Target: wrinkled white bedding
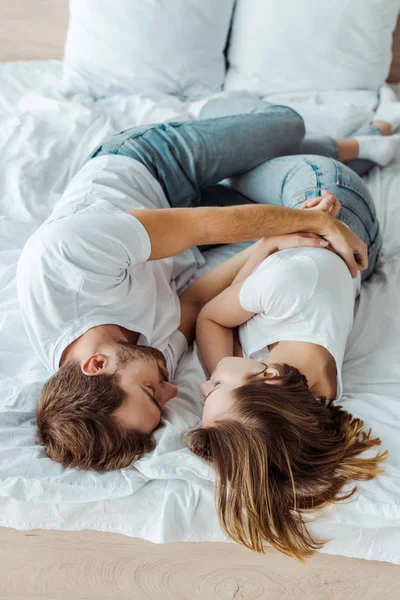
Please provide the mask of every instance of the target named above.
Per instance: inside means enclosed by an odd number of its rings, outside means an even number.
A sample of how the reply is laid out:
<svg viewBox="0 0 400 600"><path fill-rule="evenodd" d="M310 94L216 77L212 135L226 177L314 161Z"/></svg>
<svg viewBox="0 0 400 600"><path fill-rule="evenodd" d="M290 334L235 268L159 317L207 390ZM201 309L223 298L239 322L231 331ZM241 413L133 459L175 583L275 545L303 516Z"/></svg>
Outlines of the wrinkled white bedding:
<svg viewBox="0 0 400 600"><path fill-rule="evenodd" d="M177 99L160 95L109 98L95 104L86 97L63 98L59 81L61 66L57 61L0 65L0 331L0 525L22 529L92 529L122 533L158 542L183 541L217 541L226 539L219 528L213 501L213 474L209 467L188 452L182 441L182 432L198 423L201 412L201 396L198 385L202 377L201 367L194 352L190 350L178 369L179 396L168 404L165 414L165 426L157 432L158 445L155 451L128 469L102 475L65 470L50 461L34 441L34 410L41 385L47 374L33 354L24 331L17 303L15 272L20 251L27 238L48 215L70 179L96 144L107 135L135 124L188 117L187 107ZM363 288L344 366L344 405L354 414L364 419L390 452L385 474L371 482L361 484L357 498L329 511L313 528L320 536L333 539L322 550L328 553L400 563L400 251L399 228L400 165L393 165L383 170L375 169L368 181L376 201L385 239L384 251L377 272ZM370 116L376 101L369 93L356 92L345 96L319 94L273 99L281 103L288 102L303 113L310 129L317 129L323 112L324 129L336 136L345 118L348 131ZM233 246L208 253L208 263L212 264L236 250ZM32 92L43 85L53 89Z"/></svg>

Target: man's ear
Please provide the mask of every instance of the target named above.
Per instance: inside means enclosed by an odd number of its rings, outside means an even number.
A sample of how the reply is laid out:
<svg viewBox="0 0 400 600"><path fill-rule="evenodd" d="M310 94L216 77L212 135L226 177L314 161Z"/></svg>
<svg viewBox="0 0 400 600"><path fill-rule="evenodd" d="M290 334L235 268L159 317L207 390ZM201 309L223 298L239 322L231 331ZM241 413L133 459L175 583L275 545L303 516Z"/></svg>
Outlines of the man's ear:
<svg viewBox="0 0 400 600"><path fill-rule="evenodd" d="M265 383L272 385L280 384L279 383L279 381L275 380L271 380L271 378L278 377L279 377L279 371L273 367L268 367L262 374L264 378Z"/></svg>
<svg viewBox="0 0 400 600"><path fill-rule="evenodd" d="M88 376L96 376L108 373L107 367L109 367L107 355L101 353L97 353L92 355L81 365L81 369L82 373Z"/></svg>

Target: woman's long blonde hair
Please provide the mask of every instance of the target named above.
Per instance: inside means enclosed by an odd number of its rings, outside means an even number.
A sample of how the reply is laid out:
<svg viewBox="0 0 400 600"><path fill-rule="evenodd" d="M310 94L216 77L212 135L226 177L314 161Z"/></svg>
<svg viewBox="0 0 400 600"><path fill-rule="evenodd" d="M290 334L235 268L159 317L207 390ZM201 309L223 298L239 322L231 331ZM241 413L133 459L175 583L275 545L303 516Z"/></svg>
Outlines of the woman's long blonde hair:
<svg viewBox="0 0 400 600"><path fill-rule="evenodd" d="M280 373L276 385L267 385L262 379L250 378L247 383L234 391L234 404L229 417L219 420L211 427L197 429L188 433L185 439L190 450L213 465L217 476L217 504L220 523L227 535L237 542L257 552L264 552L265 541L281 552L301 560L310 556L327 541L315 539L307 529L305 516L331 503L350 498L357 489L353 482L359 480L369 480L382 472L381 464L388 452L367 456L360 456L363 452L379 445L381 441L363 430L363 421L353 417L341 407L323 399L316 399L310 391L305 377L296 369L288 365L274 365Z"/></svg>

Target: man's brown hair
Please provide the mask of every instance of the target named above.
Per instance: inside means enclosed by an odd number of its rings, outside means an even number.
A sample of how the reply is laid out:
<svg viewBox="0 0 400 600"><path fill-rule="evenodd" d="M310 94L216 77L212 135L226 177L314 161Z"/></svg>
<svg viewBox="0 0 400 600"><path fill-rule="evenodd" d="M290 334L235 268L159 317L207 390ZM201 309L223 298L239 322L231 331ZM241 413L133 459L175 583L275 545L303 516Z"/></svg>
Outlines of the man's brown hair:
<svg viewBox="0 0 400 600"><path fill-rule="evenodd" d="M217 504L220 523L227 534L235 541L257 552L264 552L265 541L286 554L302 560L321 547L326 541L315 539L307 529L305 517L310 517L314 511L332 503L349 498L356 490L355 485L343 492L343 487L353 484L355 480L370 480L382 471L380 464L387 457L387 452L373 456L359 456L363 452L379 445L381 440L371 437L371 431L363 432L363 422L332 402L315 398L308 387L306 378L296 369L288 365L275 365L280 375L273 378L278 384L270 385L260 378L250 378L246 384L234 390L234 404L229 415L221 418L211 427L195 429L186 436L189 449L213 465L217 476Z"/></svg>
<svg viewBox="0 0 400 600"><path fill-rule="evenodd" d="M46 453L50 458L66 467L73 467L84 470L108 471L126 467L146 453L154 448L155 442L153 436L131 429L124 429L111 415L124 401L124 392L118 382L118 373L93 376L86 376L81 370L79 363L71 361L62 366L44 385L37 408L36 418L37 422L37 441L45 447Z"/></svg>

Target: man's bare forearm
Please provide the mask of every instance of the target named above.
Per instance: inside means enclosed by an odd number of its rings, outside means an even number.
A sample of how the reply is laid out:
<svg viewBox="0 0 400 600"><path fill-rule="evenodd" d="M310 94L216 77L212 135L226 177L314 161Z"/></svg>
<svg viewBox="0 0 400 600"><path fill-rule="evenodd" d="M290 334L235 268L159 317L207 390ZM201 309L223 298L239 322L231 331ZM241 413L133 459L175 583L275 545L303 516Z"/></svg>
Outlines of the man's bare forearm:
<svg viewBox="0 0 400 600"><path fill-rule="evenodd" d="M280 207L261 205L242 205L244 206L226 207L174 208L168 209L127 211L140 221L146 229L151 241L151 252L150 259L155 260L174 255L192 246L247 241L259 238L295 232L306 232L320 233L324 228L329 230L329 223L334 220L319 211L303 211Z"/></svg>
<svg viewBox="0 0 400 600"><path fill-rule="evenodd" d="M195 209L195 212L205 211L198 220L198 226L195 233L201 241L197 241L196 245L203 244L228 243L246 241L259 238L298 232L306 232L319 233L329 226L328 221L333 219L318 211L310 212L281 207L262 205L244 205L225 208L203 209Z"/></svg>

